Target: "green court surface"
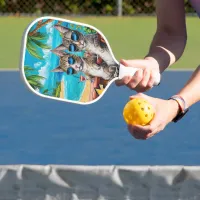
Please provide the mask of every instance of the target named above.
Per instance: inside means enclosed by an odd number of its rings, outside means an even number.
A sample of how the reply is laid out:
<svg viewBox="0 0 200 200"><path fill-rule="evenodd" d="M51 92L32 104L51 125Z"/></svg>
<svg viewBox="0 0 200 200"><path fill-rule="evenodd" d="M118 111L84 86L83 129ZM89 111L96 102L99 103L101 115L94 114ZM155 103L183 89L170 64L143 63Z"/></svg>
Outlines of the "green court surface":
<svg viewBox="0 0 200 200"><path fill-rule="evenodd" d="M75 18L69 17L68 19L72 20L76 20L84 23L88 23L98 28L104 33L108 40L115 56L118 59L122 58L127 59L141 58L148 52L149 45L154 34L156 27L156 17L126 17L122 18L110 17L83 17ZM1 17L0 20L1 29L0 34L0 42L1 46L0 59L0 68L18 68L19 64L21 44L23 33L28 24L36 18L30 17ZM180 61L171 68L196 68L200 61L199 55L200 33L200 29L195 27L198 26L199 20L198 18L187 18L188 36L187 46L183 56Z"/></svg>

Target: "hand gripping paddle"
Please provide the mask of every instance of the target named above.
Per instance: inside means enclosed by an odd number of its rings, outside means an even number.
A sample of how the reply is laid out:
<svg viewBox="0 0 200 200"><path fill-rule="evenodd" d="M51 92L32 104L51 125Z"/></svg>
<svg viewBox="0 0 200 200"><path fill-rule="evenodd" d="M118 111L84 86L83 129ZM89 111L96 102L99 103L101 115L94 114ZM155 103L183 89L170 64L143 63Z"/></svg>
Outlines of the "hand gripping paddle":
<svg viewBox="0 0 200 200"><path fill-rule="evenodd" d="M138 69L131 67L125 67L116 60L113 54L110 46L106 38L99 30L92 26L85 24L53 17L43 17L37 19L30 24L26 30L23 40L21 65L20 69L24 80L30 90L39 96L79 104L88 104L93 103L100 99L108 88L111 83L118 79L121 79L125 76L133 76ZM157 74L154 85L158 85L160 81L160 74Z"/></svg>

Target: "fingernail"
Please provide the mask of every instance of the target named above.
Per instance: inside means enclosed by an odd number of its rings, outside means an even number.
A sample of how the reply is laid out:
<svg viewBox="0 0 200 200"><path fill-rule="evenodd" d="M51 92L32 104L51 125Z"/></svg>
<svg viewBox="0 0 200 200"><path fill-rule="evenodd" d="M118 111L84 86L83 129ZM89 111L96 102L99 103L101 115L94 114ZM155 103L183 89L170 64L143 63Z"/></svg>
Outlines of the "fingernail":
<svg viewBox="0 0 200 200"><path fill-rule="evenodd" d="M126 63L126 60L125 59L121 59L120 62L122 62Z"/></svg>
<svg viewBox="0 0 200 200"><path fill-rule="evenodd" d="M131 100L135 97L130 96L129 99Z"/></svg>
<svg viewBox="0 0 200 200"><path fill-rule="evenodd" d="M148 138L150 138L154 135L152 134L147 135Z"/></svg>

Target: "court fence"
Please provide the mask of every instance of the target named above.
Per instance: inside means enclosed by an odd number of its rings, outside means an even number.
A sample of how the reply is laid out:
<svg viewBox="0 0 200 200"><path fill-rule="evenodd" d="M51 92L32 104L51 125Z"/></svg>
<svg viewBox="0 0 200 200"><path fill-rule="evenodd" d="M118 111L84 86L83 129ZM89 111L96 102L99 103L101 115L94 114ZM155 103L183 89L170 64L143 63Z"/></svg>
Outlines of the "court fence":
<svg viewBox="0 0 200 200"><path fill-rule="evenodd" d="M113 16L148 15L155 15L155 0L0 0L0 15L36 15L41 16L50 14L57 15L94 15ZM185 7L186 13L195 14L191 6L187 0L185 0Z"/></svg>

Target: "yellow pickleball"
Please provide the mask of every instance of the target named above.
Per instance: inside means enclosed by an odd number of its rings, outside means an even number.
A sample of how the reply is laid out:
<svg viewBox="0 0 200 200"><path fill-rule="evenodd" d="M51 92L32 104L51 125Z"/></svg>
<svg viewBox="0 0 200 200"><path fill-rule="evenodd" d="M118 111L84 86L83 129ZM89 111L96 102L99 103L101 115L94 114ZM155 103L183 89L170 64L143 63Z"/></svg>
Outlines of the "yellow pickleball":
<svg viewBox="0 0 200 200"><path fill-rule="evenodd" d="M144 126L150 123L153 118L155 114L154 107L146 100L142 98L137 98L130 100L125 106L123 111L123 115L124 119L127 124L136 125L140 125Z"/></svg>

